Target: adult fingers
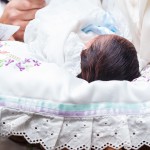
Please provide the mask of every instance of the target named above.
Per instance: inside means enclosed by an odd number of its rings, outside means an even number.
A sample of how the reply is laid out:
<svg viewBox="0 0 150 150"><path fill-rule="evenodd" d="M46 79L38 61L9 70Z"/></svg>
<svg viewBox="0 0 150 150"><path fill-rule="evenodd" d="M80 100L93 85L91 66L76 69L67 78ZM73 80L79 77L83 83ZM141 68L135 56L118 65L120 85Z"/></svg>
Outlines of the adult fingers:
<svg viewBox="0 0 150 150"><path fill-rule="evenodd" d="M24 37L24 35L25 29L27 25L29 22L30 21L17 21L13 23L13 25L17 25L20 26L20 29L12 36L16 39L14 40L23 41Z"/></svg>
<svg viewBox="0 0 150 150"><path fill-rule="evenodd" d="M35 17L35 13L36 13L38 9L32 9L34 10L22 11L18 10L14 10L10 13L9 13L8 17L7 17L10 22L15 22L16 20L29 21L34 19Z"/></svg>
<svg viewBox="0 0 150 150"><path fill-rule="evenodd" d="M14 41L15 41L14 37L12 36L7 40Z"/></svg>
<svg viewBox="0 0 150 150"><path fill-rule="evenodd" d="M20 26L20 29L18 30L25 30L26 26L28 25L29 21L19 20L16 20L10 24L13 25Z"/></svg>
<svg viewBox="0 0 150 150"><path fill-rule="evenodd" d="M24 30L20 30L16 32L13 36L16 41L24 41Z"/></svg>
<svg viewBox="0 0 150 150"><path fill-rule="evenodd" d="M32 10L25 11L21 11L17 14L20 16L18 16L21 20L28 21L33 20L35 17L35 13L36 13L38 9L34 9Z"/></svg>
<svg viewBox="0 0 150 150"><path fill-rule="evenodd" d="M46 7L46 3L45 0L20 0L22 1L18 0L14 0L11 2L15 1L14 2L12 5L13 7L17 7L18 10L27 10L36 9L40 9L44 7L45 5Z"/></svg>

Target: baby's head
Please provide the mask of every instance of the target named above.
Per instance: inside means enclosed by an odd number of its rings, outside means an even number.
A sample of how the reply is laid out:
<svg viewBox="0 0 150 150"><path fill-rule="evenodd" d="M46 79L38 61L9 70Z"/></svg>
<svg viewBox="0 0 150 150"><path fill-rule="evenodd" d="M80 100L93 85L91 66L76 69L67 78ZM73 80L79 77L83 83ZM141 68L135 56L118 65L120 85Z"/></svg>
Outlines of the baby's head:
<svg viewBox="0 0 150 150"><path fill-rule="evenodd" d="M97 80L101 80L105 81L112 80L126 80L131 81L136 78L140 76L138 59L137 58L137 53L135 48L133 44L124 38L116 35L102 35L97 37L87 49L82 51L81 56L81 74L77 76L79 77L86 80L90 82Z"/></svg>

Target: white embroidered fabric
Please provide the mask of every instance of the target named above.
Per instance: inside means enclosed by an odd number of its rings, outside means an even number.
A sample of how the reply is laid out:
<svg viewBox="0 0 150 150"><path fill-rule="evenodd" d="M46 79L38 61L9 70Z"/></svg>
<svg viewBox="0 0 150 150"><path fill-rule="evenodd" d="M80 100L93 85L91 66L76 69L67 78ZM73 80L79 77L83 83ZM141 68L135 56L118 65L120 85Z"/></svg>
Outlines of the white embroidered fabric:
<svg viewBox="0 0 150 150"><path fill-rule="evenodd" d="M106 116L106 115L94 117L60 117L56 116L46 117L32 113L28 113L16 111L3 107L0 110L0 135L6 137L12 135L20 136L24 136L26 140L30 143L39 143L45 148L43 149L49 150L57 148L58 150L66 147L69 149L88 149L92 148L97 149L103 149L109 146L118 149L121 147L125 147L127 150L132 148L137 149L145 144L150 146L150 138L149 134L150 130L149 126L150 120L150 115L116 115ZM10 71L8 67L3 67L3 72L1 72L1 78L4 78L1 81L1 97L4 93L3 90L10 91L9 95L15 95L11 93L13 88L17 94L21 94L23 83L26 88L23 89L24 93L27 89L28 94L24 95L35 95L37 99L37 93L42 92L41 99L45 97L45 99L54 99L55 102L62 98L61 96L65 97L66 102L68 103L71 97L67 96L68 100L67 102L65 93L69 93L70 89L71 89L70 85L77 86L78 81L72 78L69 80L66 73L64 76L62 72L57 70L56 66L52 67L53 73L46 69L53 66L46 66L44 70L44 63L40 68L36 68L33 70L29 70L31 80L29 80L29 76L25 72L21 72L24 77L19 81L20 73L17 69L11 73L11 77L16 84L11 84L12 80L8 80ZM126 101L122 99L128 94L128 97L124 98L127 100L139 101L140 97L145 97L145 102L149 97L149 86L146 82L150 81L149 78L150 67L149 66L142 71L142 76L132 83L134 87L134 90L128 87L126 83L118 87L118 89L114 88L112 89L124 91L126 87L127 90L124 94L120 94L121 101ZM78 91L74 91L73 95L79 96L72 99L77 103L81 103L80 97L83 97L87 104L89 99L91 102L98 101L105 99L106 101L115 99L115 101L118 96L118 101L115 103L119 103L118 93L112 91L108 88L112 86L111 84L119 84L117 83L109 83L108 87L102 82L97 89L103 90L102 93L108 92L101 97L97 97L95 96L99 95L99 90L95 90L95 94L97 92L94 97L90 97L87 93L89 93L89 91L86 92L86 97L82 95L81 88L83 92L87 83L83 82L77 87ZM26 48L26 45L22 46L22 44L18 43L19 54L24 56L26 58L28 56L23 53ZM33 88L28 85L29 81L36 86L37 84L42 86L41 82L46 83L45 87L41 88L40 86ZM44 92L47 86L48 83L49 89L53 88L53 92ZM41 77L46 77L41 81L36 75L37 73ZM58 95L58 86L61 91L64 95ZM4 41L4 45L7 44L7 50L12 43L5 43ZM136 97L134 96L140 94L136 87L138 87L140 91L143 90L139 96ZM142 77L145 82L138 84ZM53 84L55 77L59 81L57 85L55 81ZM62 79L59 80L59 74L62 74ZM36 71L34 76L32 76L32 71ZM63 78L67 76L67 81ZM61 80L66 85L61 84ZM31 68L34 68L31 63ZM14 68L13 63L11 67ZM60 83L62 87L60 89ZM67 88L67 92L63 92L66 90ZM22 95L17 97L23 97ZM135 95L131 93L136 93ZM17 50L14 51L17 53ZM131 87L131 83L129 83Z"/></svg>
<svg viewBox="0 0 150 150"><path fill-rule="evenodd" d="M45 117L30 113L24 113L8 109L1 108L0 113L1 111L1 121L0 128L1 132L0 132L2 136L11 136L9 135L23 136L28 142L32 144L39 143L47 150L56 149L58 150L63 148L74 149L88 149L92 148L97 149L103 149L108 146L117 149L123 147L126 149L132 149L130 148L139 149L141 146L146 145L150 146L150 135L149 137L150 129L149 125L150 123L150 116L148 115L135 116L133 115L101 116L97 117L73 118L55 117L57 116Z"/></svg>
<svg viewBox="0 0 150 150"><path fill-rule="evenodd" d="M48 116L48 117L33 113L26 113L3 107L0 107L0 135L7 137L13 135L22 136L30 143L39 143L47 150L67 148L70 149L88 149L92 148L97 149L104 149L109 146L118 149L122 147L129 149L133 148L138 150L143 144L150 146L150 135L149 137L150 129L149 125L150 123L150 116L145 114L137 115L121 115L121 114L106 116L107 115L91 117L72 117ZM132 83L124 81L120 82L114 81L107 83L100 81L89 84L85 81L75 78L63 71L55 65L51 64L42 64L41 66L36 62L30 58L29 66L25 65L24 59L30 57L24 56L23 49L27 49L28 45L21 46L22 44L16 50L14 47L14 52L9 54L11 60L9 67L4 60L3 63L3 67L0 71L0 79L1 77L0 90L1 100L3 95L16 96L19 98L28 96L34 99L52 100L54 102L80 104L84 104L100 102L114 102L118 103L123 102L131 103L140 102L145 102L149 101L150 94L149 93L150 85L146 82L136 82ZM28 26L26 34L26 41L35 54L45 61L51 62L55 58L56 58L55 62L61 65L64 64L64 55L67 60L65 65L63 66L66 70L69 68L71 73L76 74L79 72L79 61L76 61L79 56L80 51L83 45L80 42L81 35L78 36L70 34L70 31L78 32L75 26L81 24L80 16L74 13L73 8L77 8L83 10L79 8L85 7L84 2L85 2L87 10L83 11L84 16L100 7L99 6L98 0L87 1L87 0L82 1L83 4L78 7L73 6L72 8L67 6L67 11L65 6L65 0L64 1L63 7L66 11L62 11L62 15L66 13L66 18L60 22L59 17L57 21L55 17L56 13L52 10L50 14L52 18L48 22L47 16L43 17L42 12L47 13L47 8L41 10L34 21ZM61 1L52 0L52 5L50 10L55 8L59 9L60 7L52 7ZM75 40L79 43L74 45L66 45L63 43L73 41ZM70 9L74 14L74 16L78 18L79 24L75 20L68 12ZM55 57L54 52L56 49L60 50L57 54L61 57ZM6 53L9 49L9 43L4 47ZM73 21L68 24L66 20L70 19L71 16ZM71 61L71 60L78 63L72 65ZM31 103L22 103L25 104L30 107ZM24 65L18 67L19 62ZM13 55L14 53L18 53L19 50L19 55ZM57 39L54 44L53 38ZM51 59L47 56L54 56ZM15 106L12 103L8 106ZM64 31L64 33L60 34L60 31ZM13 57L20 55L23 57ZM76 4L77 1L71 0ZM55 19L56 23L51 22ZM76 51L68 51L70 49L74 50ZM42 24L45 20L46 24ZM69 31L65 31L66 27ZM13 63L17 61L17 67L15 63ZM2 100L1 106L3 106L3 102ZM24 108L21 104L20 107ZM100 88L101 94L99 91Z"/></svg>

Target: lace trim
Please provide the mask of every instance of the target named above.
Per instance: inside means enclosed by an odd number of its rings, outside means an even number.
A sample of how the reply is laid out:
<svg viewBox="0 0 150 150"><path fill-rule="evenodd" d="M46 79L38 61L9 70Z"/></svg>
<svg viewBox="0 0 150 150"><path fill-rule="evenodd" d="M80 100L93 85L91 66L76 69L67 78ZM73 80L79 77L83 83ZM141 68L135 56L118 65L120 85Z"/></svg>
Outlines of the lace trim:
<svg viewBox="0 0 150 150"><path fill-rule="evenodd" d="M150 129L149 125L150 123L150 115L127 115L107 116L76 118L70 118L72 117L67 118L55 116L47 117L30 113L24 113L10 109L0 108L1 112L0 129L0 136L7 137L12 135L19 136L23 136L28 142L32 144L36 144L40 143L46 150L50 150L55 149L59 150L63 148L74 149L74 150L87 149L93 148L96 149L104 149L109 146L115 149L118 149L122 147L126 149L138 149L144 145L150 146L150 135L149 137Z"/></svg>

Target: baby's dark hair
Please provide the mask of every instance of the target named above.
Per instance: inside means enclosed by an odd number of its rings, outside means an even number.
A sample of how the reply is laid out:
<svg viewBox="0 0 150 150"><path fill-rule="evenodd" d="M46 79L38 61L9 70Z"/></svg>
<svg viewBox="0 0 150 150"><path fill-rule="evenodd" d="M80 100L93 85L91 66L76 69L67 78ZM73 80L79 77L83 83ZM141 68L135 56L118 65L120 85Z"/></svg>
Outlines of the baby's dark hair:
<svg viewBox="0 0 150 150"><path fill-rule="evenodd" d="M86 80L90 82L97 80L101 80L105 81L112 80L126 80L131 81L136 78L140 76L139 67L139 63L137 58L137 54L136 50L134 46L131 42L124 38L116 35L101 35L100 37L99 35L88 49L82 51L81 56L81 72L82 73L77 76L79 77Z"/></svg>

